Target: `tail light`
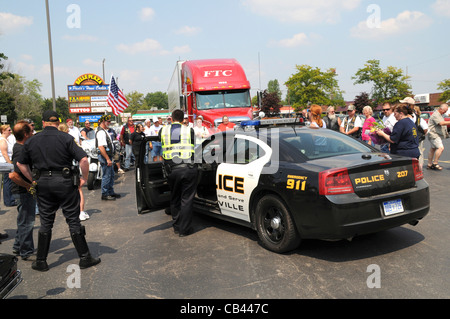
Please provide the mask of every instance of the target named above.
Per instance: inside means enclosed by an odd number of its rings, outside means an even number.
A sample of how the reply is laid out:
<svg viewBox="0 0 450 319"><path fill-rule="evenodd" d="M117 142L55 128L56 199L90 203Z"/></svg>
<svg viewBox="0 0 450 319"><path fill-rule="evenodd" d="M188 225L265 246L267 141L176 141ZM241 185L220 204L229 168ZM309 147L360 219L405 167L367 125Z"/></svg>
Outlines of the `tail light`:
<svg viewBox="0 0 450 319"><path fill-rule="evenodd" d="M338 169L332 169L324 171L319 173L319 195L334 195L352 193L354 192L353 187L348 172L347 168L342 168Z"/></svg>
<svg viewBox="0 0 450 319"><path fill-rule="evenodd" d="M420 167L418 159L414 158L412 159L412 163L415 179L415 181L418 181L424 178L422 169Z"/></svg>

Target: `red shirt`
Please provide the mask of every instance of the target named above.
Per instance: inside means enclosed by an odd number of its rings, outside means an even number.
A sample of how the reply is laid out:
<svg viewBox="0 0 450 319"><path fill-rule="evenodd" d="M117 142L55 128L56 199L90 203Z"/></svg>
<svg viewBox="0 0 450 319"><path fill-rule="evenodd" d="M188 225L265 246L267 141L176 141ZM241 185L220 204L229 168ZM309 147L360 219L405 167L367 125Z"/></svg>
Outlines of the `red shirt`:
<svg viewBox="0 0 450 319"><path fill-rule="evenodd" d="M228 124L221 123L218 127L218 131L220 131L233 130L233 129L235 125L234 123L230 122L226 123Z"/></svg>

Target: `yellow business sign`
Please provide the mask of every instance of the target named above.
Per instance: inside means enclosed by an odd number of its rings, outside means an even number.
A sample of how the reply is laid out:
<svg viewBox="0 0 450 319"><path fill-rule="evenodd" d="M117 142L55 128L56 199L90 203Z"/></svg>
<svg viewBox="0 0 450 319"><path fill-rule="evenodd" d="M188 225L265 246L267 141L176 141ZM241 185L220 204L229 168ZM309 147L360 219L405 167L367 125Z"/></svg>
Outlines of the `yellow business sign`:
<svg viewBox="0 0 450 319"><path fill-rule="evenodd" d="M94 74L87 73L89 74L84 74L80 76L75 80L74 85L102 85L104 84L104 80L99 76Z"/></svg>
<svg viewBox="0 0 450 319"><path fill-rule="evenodd" d="M77 97L72 96L70 97L69 98L69 102L89 102L91 101L91 97L87 96L83 96Z"/></svg>

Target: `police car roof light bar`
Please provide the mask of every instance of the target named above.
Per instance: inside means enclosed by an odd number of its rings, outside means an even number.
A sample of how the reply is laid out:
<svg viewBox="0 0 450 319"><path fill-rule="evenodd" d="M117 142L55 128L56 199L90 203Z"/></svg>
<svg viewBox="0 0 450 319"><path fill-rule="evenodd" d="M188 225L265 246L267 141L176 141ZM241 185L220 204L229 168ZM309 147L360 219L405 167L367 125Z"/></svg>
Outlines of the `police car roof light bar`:
<svg viewBox="0 0 450 319"><path fill-rule="evenodd" d="M251 120L243 121L239 124L244 128L249 127L261 127L266 126L287 125L304 125L304 123L300 122L297 121L297 118L274 118L276 119L271 119Z"/></svg>

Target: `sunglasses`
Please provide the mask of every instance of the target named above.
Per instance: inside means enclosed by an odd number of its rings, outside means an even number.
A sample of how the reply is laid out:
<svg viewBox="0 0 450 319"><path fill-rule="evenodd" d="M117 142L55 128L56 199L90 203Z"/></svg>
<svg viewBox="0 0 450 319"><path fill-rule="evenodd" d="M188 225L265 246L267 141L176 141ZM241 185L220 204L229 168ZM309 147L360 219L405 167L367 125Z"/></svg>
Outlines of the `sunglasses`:
<svg viewBox="0 0 450 319"><path fill-rule="evenodd" d="M390 109L383 109L383 112L390 111Z"/></svg>

